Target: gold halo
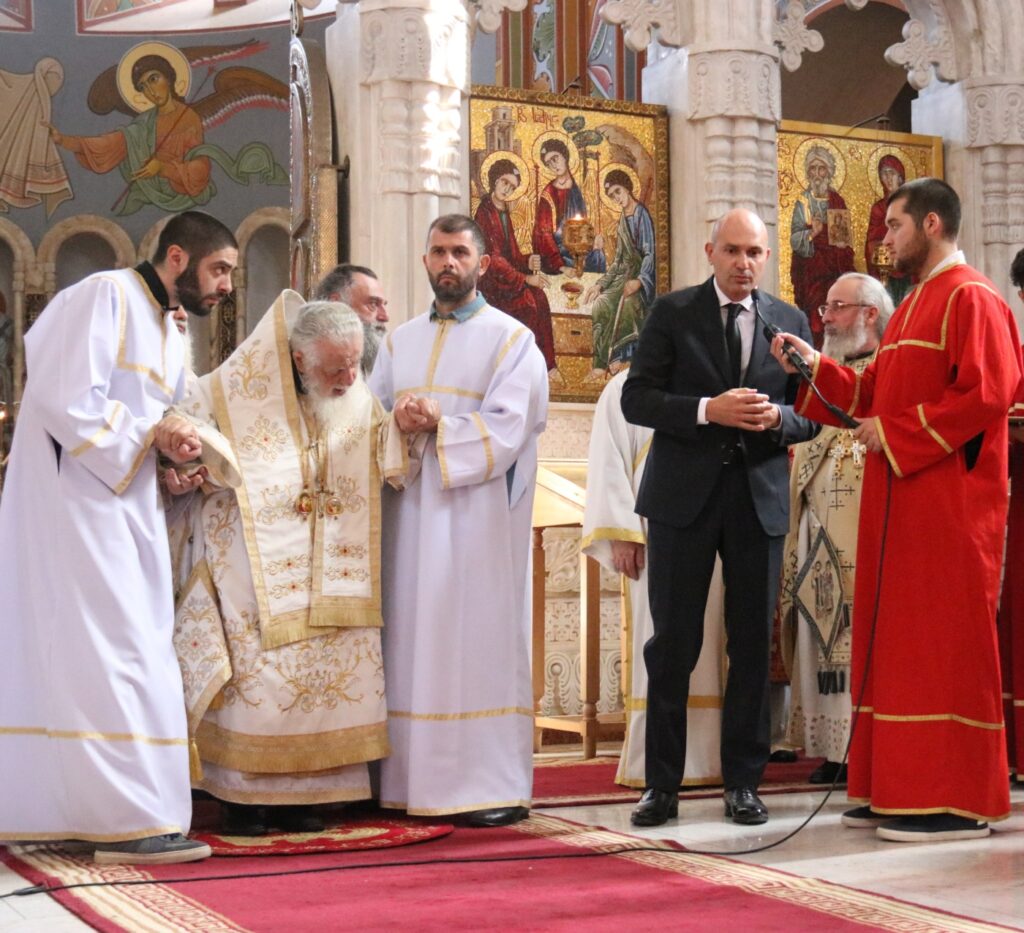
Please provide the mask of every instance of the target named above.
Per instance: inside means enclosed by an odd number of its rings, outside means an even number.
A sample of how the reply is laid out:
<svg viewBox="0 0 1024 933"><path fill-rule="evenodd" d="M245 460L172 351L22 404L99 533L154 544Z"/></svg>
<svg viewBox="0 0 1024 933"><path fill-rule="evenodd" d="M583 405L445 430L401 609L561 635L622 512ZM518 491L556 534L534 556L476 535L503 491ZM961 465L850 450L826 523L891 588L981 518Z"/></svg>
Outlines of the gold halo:
<svg viewBox="0 0 1024 933"><path fill-rule="evenodd" d="M557 131L549 131L539 135L535 140L532 151L533 161L538 166L541 173L546 177L553 175L543 162L540 155L543 144L549 139L557 139L565 144L569 152L568 167L571 174L575 177L579 170L580 163L578 150L574 142L564 133Z"/></svg>
<svg viewBox="0 0 1024 933"><path fill-rule="evenodd" d="M812 147L820 147L830 152L835 160L836 170L830 185L836 192L842 188L846 175L846 162L835 145L828 140L821 137L812 137L803 141L797 148L794 154L793 161L794 174L798 181L801 191L806 190L810 187L806 175L804 163L806 152Z"/></svg>
<svg viewBox="0 0 1024 933"><path fill-rule="evenodd" d="M508 197L506 201L514 201L521 197L530 189L530 171L524 159L516 153L505 150L495 150L486 157L481 165L480 172L480 178L481 190L487 192L487 179L490 167L500 159L506 159L514 163L520 174L520 183Z"/></svg>
<svg viewBox="0 0 1024 933"><path fill-rule="evenodd" d="M621 211L621 206L614 202L607 193L605 189L605 180L609 172L616 170L623 171L630 179L633 185L633 197L639 201L642 189L639 177L634 169L623 163L610 163L600 170L598 181L598 192L603 203L614 211Z"/></svg>
<svg viewBox="0 0 1024 933"><path fill-rule="evenodd" d="M153 103L134 87L131 80L132 70L136 62L145 55L157 55L168 61L177 76L174 87L175 94L184 99L187 95L191 86L192 72L191 67L186 57L179 49L164 42L147 41L131 48L120 60L117 71L117 86L123 100L138 113L153 107Z"/></svg>
<svg viewBox="0 0 1024 933"><path fill-rule="evenodd" d="M867 173L869 183L877 198L887 197L878 175L878 164L885 155L892 155L898 158L905 168L904 183L916 177L916 170L907 152L893 145L883 145L872 151L868 157L865 169Z"/></svg>

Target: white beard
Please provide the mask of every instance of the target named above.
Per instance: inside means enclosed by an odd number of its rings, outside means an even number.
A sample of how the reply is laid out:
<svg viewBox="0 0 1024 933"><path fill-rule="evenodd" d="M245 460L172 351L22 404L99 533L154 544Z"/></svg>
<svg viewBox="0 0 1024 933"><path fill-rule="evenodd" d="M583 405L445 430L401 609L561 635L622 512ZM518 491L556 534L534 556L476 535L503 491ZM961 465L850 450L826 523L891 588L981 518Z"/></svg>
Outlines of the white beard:
<svg viewBox="0 0 1024 933"><path fill-rule="evenodd" d="M844 332L826 332L822 347L822 353L832 359L839 361L858 354L864 348L868 341L867 327L862 314Z"/></svg>
<svg viewBox="0 0 1024 933"><path fill-rule="evenodd" d="M810 187L812 195L818 199L827 199L829 190L830 179L815 179L810 182Z"/></svg>
<svg viewBox="0 0 1024 933"><path fill-rule="evenodd" d="M307 379L305 383L306 393L304 399L319 428L326 430L332 430L341 426L350 420L349 413L352 406L351 385L345 394L340 396L323 393L319 384Z"/></svg>

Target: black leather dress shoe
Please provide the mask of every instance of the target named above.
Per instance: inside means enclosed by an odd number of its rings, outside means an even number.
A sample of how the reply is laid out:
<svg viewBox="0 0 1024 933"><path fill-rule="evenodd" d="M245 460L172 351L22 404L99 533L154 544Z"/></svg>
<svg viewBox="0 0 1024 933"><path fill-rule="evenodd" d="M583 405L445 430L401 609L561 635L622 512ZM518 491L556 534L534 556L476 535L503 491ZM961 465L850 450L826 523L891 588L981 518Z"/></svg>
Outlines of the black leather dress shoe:
<svg viewBox="0 0 1024 933"><path fill-rule="evenodd" d="M655 826L664 824L668 819L678 817L678 794L674 792L667 792L648 787L644 792L640 801L634 809L631 816L631 823L636 826Z"/></svg>
<svg viewBox="0 0 1024 933"><path fill-rule="evenodd" d="M222 802L221 807L221 832L226 835L239 836L260 836L268 834L268 827L264 807Z"/></svg>
<svg viewBox="0 0 1024 933"><path fill-rule="evenodd" d="M808 778L808 783L815 784L831 784L834 782L838 785L847 783L847 769L845 764L841 764L837 762L826 760L813 771Z"/></svg>
<svg viewBox="0 0 1024 933"><path fill-rule="evenodd" d="M302 833L317 833L325 831L325 824L323 818L315 812L312 806L304 805L291 805L270 807L267 816L269 823L285 832Z"/></svg>
<svg viewBox="0 0 1024 933"><path fill-rule="evenodd" d="M768 819L768 811L752 787L739 787L726 790L724 795L725 809L725 816L731 818L736 824L751 825L764 824Z"/></svg>
<svg viewBox="0 0 1024 933"><path fill-rule="evenodd" d="M469 827L478 828L500 827L513 824L526 819L529 815L529 810L525 807L517 806L500 808L486 809L468 812L462 816L462 822Z"/></svg>

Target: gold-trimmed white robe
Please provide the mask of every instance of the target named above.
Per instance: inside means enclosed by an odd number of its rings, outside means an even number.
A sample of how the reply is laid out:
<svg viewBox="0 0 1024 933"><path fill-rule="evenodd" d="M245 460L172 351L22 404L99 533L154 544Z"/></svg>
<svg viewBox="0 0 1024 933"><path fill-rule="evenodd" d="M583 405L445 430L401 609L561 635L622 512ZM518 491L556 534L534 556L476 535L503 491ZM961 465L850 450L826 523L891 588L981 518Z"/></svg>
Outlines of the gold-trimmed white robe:
<svg viewBox="0 0 1024 933"><path fill-rule="evenodd" d="M300 461L310 439L294 382L288 336L302 301L296 293L284 292L246 340L219 369L202 378L181 407L189 417L214 423L232 443L243 480L240 489L221 489L194 503L185 529L175 528L178 597L175 642L184 677L190 729L202 767L194 783L224 801L254 804L307 804L368 799L371 794L367 763L389 753L380 636L380 461L386 437L385 415L360 376L339 402L344 408L329 435L324 467L344 509L338 517L302 518L293 507L304 487Z"/></svg>
<svg viewBox="0 0 1024 933"><path fill-rule="evenodd" d="M611 542L618 540L646 544L646 521L635 512L636 494L641 481L653 430L628 423L621 411L621 394L628 370L614 376L602 392L595 409L589 449L586 501L581 549L614 573ZM725 686L724 603L720 560L717 556L705 613L703 647L697 664L690 677L684 786L721 783L720 743L722 698ZM645 753L647 677L642 648L654 632L648 597L648 578L646 563L636 582L622 576L625 591L624 608L628 612L626 654L623 659L626 730L615 782L630 787L645 787Z"/></svg>
<svg viewBox="0 0 1024 933"><path fill-rule="evenodd" d="M0 516L0 839L80 839L106 842L188 830L191 818L186 725L181 678L172 645L173 613L171 567L164 514L158 489L156 452L151 449L152 428L182 391L182 345L177 329L135 270L97 273L57 295L25 336L28 382L19 414Z"/></svg>
<svg viewBox="0 0 1024 933"><path fill-rule="evenodd" d="M426 313L400 326L380 349L369 385L388 409L404 393L422 394L439 402L443 419L425 446L420 474L401 494L384 489L384 650L392 755L382 763L381 804L425 816L531 804L533 705L530 671L529 555L537 437L546 423L547 369L530 331L510 316L485 305L464 322L431 320Z"/></svg>

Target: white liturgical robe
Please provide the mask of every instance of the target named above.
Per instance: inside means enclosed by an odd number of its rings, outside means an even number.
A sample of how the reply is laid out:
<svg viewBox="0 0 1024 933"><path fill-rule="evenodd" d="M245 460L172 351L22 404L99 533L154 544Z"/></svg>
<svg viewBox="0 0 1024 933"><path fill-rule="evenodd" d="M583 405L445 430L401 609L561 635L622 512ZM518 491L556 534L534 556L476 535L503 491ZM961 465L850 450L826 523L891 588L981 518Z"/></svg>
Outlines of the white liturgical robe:
<svg viewBox="0 0 1024 933"><path fill-rule="evenodd" d="M318 424L294 380L289 335L302 305L301 296L286 290L225 364L202 378L181 407L193 419L213 422L231 443L240 471L240 486L196 498L190 519L171 530L179 584L175 643L182 669L190 727L202 766L195 783L224 801L254 804L309 804L370 798L368 763L388 753L380 637L380 463L387 434L385 417L360 376L335 403L330 428ZM307 499L311 509L301 513L296 506Z"/></svg>
<svg viewBox="0 0 1024 933"><path fill-rule="evenodd" d="M427 440L420 474L401 494L385 489L383 550L384 650L391 756L382 763L381 805L427 815L529 805L532 788L533 701L530 674L529 555L537 437L544 427L547 404L547 368L528 328L477 298L463 321L420 316L399 327L381 348L369 385L387 409L405 393L438 400L443 414L437 433Z"/></svg>
<svg viewBox="0 0 1024 933"><path fill-rule="evenodd" d="M582 550L613 572L612 542L618 540L646 544L646 523L635 511L635 503L653 433L652 429L627 423L619 403L628 370L613 377L603 391L596 405L590 442ZM690 676L684 785L719 783L721 779L720 746L722 699L725 684L723 587L720 561L717 557L705 612L703 645L698 663ZM648 599L646 563L636 582L623 577L627 592L627 657L623 659L626 733L615 782L632 787L645 787L645 753L647 678L643 657L644 644L654 634Z"/></svg>
<svg viewBox="0 0 1024 933"><path fill-rule="evenodd" d="M171 642L174 618L169 550L157 479L157 460L151 444L153 426L182 391L182 343L175 325L136 271L98 273L57 295L26 335L27 385L15 432L8 479L0 506L0 751L0 838L111 841L188 831L191 815L187 737L181 676Z"/></svg>

